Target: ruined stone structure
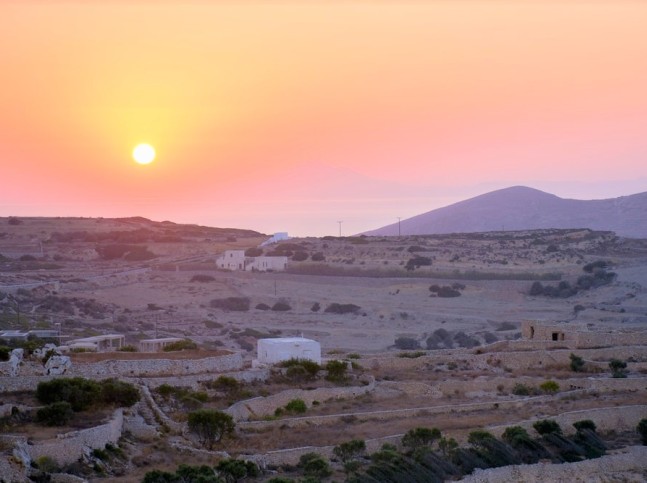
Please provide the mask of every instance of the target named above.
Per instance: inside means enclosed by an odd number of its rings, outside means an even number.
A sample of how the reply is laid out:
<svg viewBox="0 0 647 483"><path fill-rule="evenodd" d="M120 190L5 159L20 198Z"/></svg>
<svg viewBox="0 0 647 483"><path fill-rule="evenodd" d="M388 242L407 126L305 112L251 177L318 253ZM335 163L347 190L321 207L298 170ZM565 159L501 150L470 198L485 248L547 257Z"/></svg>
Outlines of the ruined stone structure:
<svg viewBox="0 0 647 483"><path fill-rule="evenodd" d="M524 340L533 342L550 343L554 346L575 349L616 346L639 345L647 345L647 331L593 330L582 324L558 323L552 323L536 321L522 321L522 336Z"/></svg>

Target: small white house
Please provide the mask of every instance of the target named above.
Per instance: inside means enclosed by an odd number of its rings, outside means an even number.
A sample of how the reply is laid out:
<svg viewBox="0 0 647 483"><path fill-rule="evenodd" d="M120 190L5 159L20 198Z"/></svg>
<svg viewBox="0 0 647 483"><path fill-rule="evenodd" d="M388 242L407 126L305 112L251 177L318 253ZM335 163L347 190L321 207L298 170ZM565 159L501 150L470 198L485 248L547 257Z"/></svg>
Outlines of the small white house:
<svg viewBox="0 0 647 483"><path fill-rule="evenodd" d="M259 339L257 342L257 360L258 364L273 364L291 359L305 359L313 361L319 364L321 363L321 348L319 342L309 339L297 337L291 338L279 338Z"/></svg>
<svg viewBox="0 0 647 483"><path fill-rule="evenodd" d="M269 256L247 257L244 250L228 250L216 259L217 268L234 271L285 271L289 259L285 256Z"/></svg>
<svg viewBox="0 0 647 483"><path fill-rule="evenodd" d="M272 237L260 244L260 247L264 247L273 244L290 239L287 232L276 232Z"/></svg>
<svg viewBox="0 0 647 483"><path fill-rule="evenodd" d="M226 250L221 256L217 258L216 263L217 267L221 269L232 270L245 270L245 259L246 259L244 250Z"/></svg>

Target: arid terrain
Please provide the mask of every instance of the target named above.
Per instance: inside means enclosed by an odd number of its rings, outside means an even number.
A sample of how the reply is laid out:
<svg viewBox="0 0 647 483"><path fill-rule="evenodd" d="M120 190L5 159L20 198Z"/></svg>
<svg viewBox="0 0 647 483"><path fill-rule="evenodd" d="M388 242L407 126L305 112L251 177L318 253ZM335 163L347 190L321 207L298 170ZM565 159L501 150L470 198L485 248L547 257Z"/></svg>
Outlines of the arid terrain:
<svg viewBox="0 0 647 483"><path fill-rule="evenodd" d="M494 363L492 357L510 350L505 341L520 341L522 320L546 321L596 331L644 330L647 326L647 240L620 238L613 233L587 230L546 230L422 236L299 238L264 247L263 254L289 257L287 272L231 272L216 269L215 259L226 249L254 249L269 236L250 231L158 223L143 219L0 218L0 330L60 328L60 341L111 333L125 334L126 344L134 346L143 338L184 337L197 343L196 359L228 350L242 355L246 369L255 357L257 338L300 335L320 342L324 359L345 359L355 364L344 386L370 386L370 392L308 403L307 423L287 413L273 418L274 410L239 423L235 438L213 448L234 455L256 455L305 446L330 446L354 438L370 440L400 435L417 426L434 426L463 443L471 430L583 410L646 404L647 351L637 347L628 361L629 385L607 387L609 350L586 349L579 352L590 365L587 371L574 373L568 368L568 347L552 346L556 363L547 365ZM171 470L181 462L194 464L212 461L210 453L184 453L177 449L182 432L151 441L125 438L130 461L104 471L115 481L138 481L153 467ZM197 406L223 409L246 397L273 397L289 389L329 389L337 386L327 381L288 380L274 373L267 380L246 383L243 393L225 394L203 382L217 374L186 385L209 396ZM153 398L173 424L184 424L190 405L156 394L157 383L151 385ZM583 287L588 265L603 261L610 276L597 286ZM110 359L104 354L75 354L72 364ZM617 434L610 445L638 444L638 435ZM555 395L536 389L547 380L555 380L561 388ZM560 287L549 295L532 293L535 285ZM244 300L243 309L228 310L224 300ZM515 394L513 388L519 382L534 390L529 394ZM7 402L21 397L6 395ZM525 404L511 404L529 397ZM139 356L122 352L124 358Z"/></svg>

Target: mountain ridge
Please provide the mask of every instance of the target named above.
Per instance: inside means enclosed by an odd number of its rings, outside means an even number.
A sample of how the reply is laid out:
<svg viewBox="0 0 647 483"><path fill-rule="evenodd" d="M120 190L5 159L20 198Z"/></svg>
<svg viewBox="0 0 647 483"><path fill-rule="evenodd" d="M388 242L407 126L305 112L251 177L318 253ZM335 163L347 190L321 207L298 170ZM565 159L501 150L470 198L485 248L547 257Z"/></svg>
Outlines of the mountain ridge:
<svg viewBox="0 0 647 483"><path fill-rule="evenodd" d="M563 198L537 189L524 186L514 186L486 193L400 221L400 227L396 223L365 232L363 234L389 236L398 235L398 227L402 235L414 235L481 232L493 231L562 228L588 228L596 230L613 231L620 236L635 238L647 238L647 192L614 198L591 200L582 200Z"/></svg>

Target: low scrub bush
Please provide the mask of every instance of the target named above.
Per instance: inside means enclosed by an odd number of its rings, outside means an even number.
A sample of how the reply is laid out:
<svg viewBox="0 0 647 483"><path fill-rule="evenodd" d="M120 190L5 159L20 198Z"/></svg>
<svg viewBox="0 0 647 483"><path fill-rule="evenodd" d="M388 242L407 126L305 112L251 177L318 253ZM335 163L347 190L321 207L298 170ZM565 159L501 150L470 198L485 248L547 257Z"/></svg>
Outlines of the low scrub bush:
<svg viewBox="0 0 647 483"><path fill-rule="evenodd" d="M325 313L342 314L349 314L347 313L355 314L362 308L354 304L348 304L330 303L324 311Z"/></svg>
<svg viewBox="0 0 647 483"><path fill-rule="evenodd" d="M288 311L292 309L292 308L287 302L283 301L278 301L272 306L271 310L274 311L280 311L278 312Z"/></svg>
<svg viewBox="0 0 647 483"><path fill-rule="evenodd" d="M74 412L71 405L65 401L60 401L48 405L42 408L38 409L36 416L37 421L48 426L64 426L72 419Z"/></svg>
<svg viewBox="0 0 647 483"><path fill-rule="evenodd" d="M286 411L294 413L299 414L305 413L307 411L307 407L305 403L302 399L293 399L286 404L285 409Z"/></svg>
<svg viewBox="0 0 647 483"><path fill-rule="evenodd" d="M211 282L215 281L215 277L209 275L199 274L195 274L190 280L191 283L195 282L204 283Z"/></svg>
<svg viewBox="0 0 647 483"><path fill-rule="evenodd" d="M193 350L197 348L197 345L193 341L186 339L188 340L183 340L170 343L163 347L163 352L171 352L187 350Z"/></svg>
<svg viewBox="0 0 647 483"><path fill-rule="evenodd" d="M210 302L211 307L221 309L227 311L248 311L250 307L250 299L246 297L226 297L228 298L215 299Z"/></svg>
<svg viewBox="0 0 647 483"><path fill-rule="evenodd" d="M409 337L398 337L394 343L395 347L401 350L414 350L420 348L420 344L416 339Z"/></svg>

